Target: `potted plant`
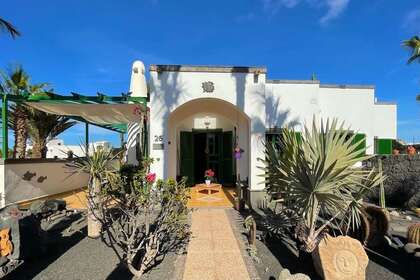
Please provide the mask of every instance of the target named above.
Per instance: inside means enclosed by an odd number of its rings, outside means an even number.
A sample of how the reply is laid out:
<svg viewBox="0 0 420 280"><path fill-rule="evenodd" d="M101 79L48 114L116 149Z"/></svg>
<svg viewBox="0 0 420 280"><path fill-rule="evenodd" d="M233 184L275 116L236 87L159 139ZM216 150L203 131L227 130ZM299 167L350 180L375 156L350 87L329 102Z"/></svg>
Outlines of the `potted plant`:
<svg viewBox="0 0 420 280"><path fill-rule="evenodd" d="M215 172L211 169L207 169L205 172L205 176L204 174L205 179L205 183L208 187L211 183L211 182L213 179L215 175Z"/></svg>

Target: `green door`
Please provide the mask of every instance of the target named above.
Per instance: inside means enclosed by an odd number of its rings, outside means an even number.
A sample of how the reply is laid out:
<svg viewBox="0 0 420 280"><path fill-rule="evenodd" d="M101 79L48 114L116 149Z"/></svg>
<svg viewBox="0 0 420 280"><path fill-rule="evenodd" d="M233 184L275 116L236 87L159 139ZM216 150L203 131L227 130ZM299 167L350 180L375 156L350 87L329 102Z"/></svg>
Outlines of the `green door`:
<svg viewBox="0 0 420 280"><path fill-rule="evenodd" d="M233 163L233 146L232 131L227 131L229 132L224 132L223 131L222 136L221 163L221 167L220 169L222 173L221 180L223 185L233 185L234 172Z"/></svg>
<svg viewBox="0 0 420 280"><path fill-rule="evenodd" d="M180 175L183 177L187 177L187 184L191 186L194 182L194 163L193 134L192 132L182 131L181 130L180 137Z"/></svg>

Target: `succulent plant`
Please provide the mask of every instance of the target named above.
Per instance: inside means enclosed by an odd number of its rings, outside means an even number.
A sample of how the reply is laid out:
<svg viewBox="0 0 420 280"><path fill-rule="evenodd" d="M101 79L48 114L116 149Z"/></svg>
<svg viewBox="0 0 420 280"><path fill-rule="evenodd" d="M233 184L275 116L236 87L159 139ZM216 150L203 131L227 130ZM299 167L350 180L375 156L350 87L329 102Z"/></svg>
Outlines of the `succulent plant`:
<svg viewBox="0 0 420 280"><path fill-rule="evenodd" d="M420 245L420 223L417 223L410 225L409 229L408 227L407 238L407 242L410 243L414 243Z"/></svg>

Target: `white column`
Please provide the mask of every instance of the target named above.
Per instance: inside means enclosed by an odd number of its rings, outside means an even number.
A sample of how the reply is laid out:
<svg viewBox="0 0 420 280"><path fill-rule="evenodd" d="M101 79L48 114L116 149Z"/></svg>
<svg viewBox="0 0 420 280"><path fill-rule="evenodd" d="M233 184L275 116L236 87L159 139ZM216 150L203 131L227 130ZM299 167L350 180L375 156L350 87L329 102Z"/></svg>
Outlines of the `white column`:
<svg viewBox="0 0 420 280"><path fill-rule="evenodd" d="M133 64L131 74L130 90L131 96L136 97L147 97L147 84L145 76L145 68L144 64L140 61L135 61ZM138 163L136 156L136 148L140 143L141 139L142 127L142 123L128 123L128 129L126 157L126 163L131 164L137 165Z"/></svg>

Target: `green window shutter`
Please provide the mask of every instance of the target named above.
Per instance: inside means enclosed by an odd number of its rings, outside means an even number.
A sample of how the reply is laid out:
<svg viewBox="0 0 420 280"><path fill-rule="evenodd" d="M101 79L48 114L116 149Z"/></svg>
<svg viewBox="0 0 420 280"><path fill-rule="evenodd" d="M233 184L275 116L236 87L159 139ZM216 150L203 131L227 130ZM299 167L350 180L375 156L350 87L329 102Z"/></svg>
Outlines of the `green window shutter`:
<svg viewBox="0 0 420 280"><path fill-rule="evenodd" d="M385 155L392 154L392 148L393 150L392 143L392 139L377 139L376 151L375 152L376 154Z"/></svg>
<svg viewBox="0 0 420 280"><path fill-rule="evenodd" d="M227 131L229 132L223 132L222 137L223 137L222 142L222 164L220 170L222 174L221 179L221 183L224 185L233 185L234 174L233 165L233 135L231 131Z"/></svg>
<svg viewBox="0 0 420 280"><path fill-rule="evenodd" d="M193 140L193 136L192 132L181 131L180 136L180 175L183 177L187 177L187 183L188 185L192 185L194 181L194 163Z"/></svg>
<svg viewBox="0 0 420 280"><path fill-rule="evenodd" d="M361 152L360 156L362 156L366 154L366 135L364 134L356 134L353 140L353 143L356 143L362 140L364 140L359 144L358 148Z"/></svg>

